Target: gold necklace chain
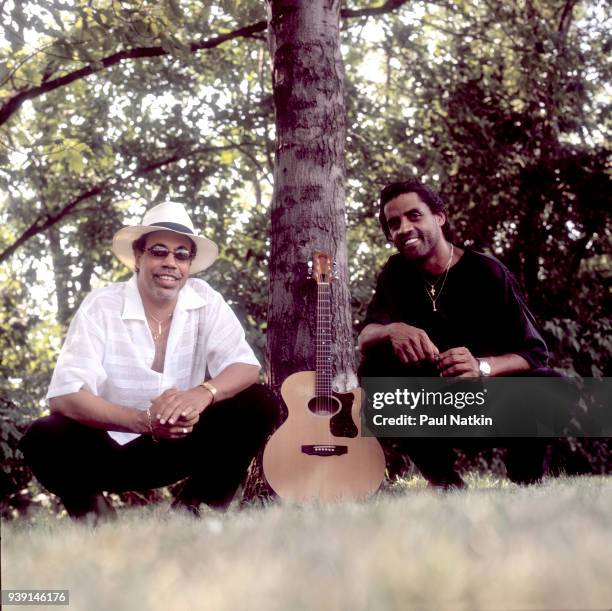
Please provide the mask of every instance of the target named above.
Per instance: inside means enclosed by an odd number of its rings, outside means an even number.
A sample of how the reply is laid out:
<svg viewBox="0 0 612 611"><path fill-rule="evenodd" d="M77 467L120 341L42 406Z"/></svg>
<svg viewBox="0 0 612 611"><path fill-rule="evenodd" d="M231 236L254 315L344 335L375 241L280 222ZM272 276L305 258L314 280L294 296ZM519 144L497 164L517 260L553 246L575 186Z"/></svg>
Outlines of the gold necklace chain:
<svg viewBox="0 0 612 611"><path fill-rule="evenodd" d="M161 320L149 313L148 314L145 309L145 314L154 342L159 341L164 335L166 330L163 329L164 324L172 318L173 314L172 312L165 320ZM152 328L148 318L154 319L152 320L157 323L157 332Z"/></svg>
<svg viewBox="0 0 612 611"><path fill-rule="evenodd" d="M441 275L434 281L436 282L431 283L426 279L424 279L426 284L430 287L429 291L432 296L434 296L436 292L436 287L441 280L443 279L443 275Z"/></svg>
<svg viewBox="0 0 612 611"><path fill-rule="evenodd" d="M431 291L425 286L426 293L432 303L433 311L437 313L436 303L442 293L451 264L453 256L454 251L454 247L451 243L451 250L449 258L444 272L442 276L441 275L442 282L439 290L437 296L434 295L436 291L435 287L437 283L440 279L437 280L432 284L425 280L425 283L430 285Z"/></svg>

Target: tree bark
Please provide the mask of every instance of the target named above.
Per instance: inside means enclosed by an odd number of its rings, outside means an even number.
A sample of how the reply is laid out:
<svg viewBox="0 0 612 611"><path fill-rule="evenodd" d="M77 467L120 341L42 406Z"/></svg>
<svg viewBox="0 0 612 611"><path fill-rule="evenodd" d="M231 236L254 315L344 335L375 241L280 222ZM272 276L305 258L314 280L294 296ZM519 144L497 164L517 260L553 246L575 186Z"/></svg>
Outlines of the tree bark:
<svg viewBox="0 0 612 611"><path fill-rule="evenodd" d="M333 343L332 355L337 388L343 390L356 385L346 249L344 147L345 137L344 71L340 51L339 26L341 0L268 0L268 27L276 118L276 142L273 197L271 211L270 283L267 340L267 363L272 388L276 391L291 372L315 369L315 328L316 284L307 277L308 263L316 249L328 252L337 265L337 277L331 284Z"/></svg>

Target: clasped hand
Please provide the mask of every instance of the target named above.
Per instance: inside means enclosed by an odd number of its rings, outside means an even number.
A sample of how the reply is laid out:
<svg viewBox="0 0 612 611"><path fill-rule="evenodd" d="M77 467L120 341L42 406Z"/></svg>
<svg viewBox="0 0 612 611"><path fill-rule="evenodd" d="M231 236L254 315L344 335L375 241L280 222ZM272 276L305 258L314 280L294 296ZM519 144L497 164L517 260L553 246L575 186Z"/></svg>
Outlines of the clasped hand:
<svg viewBox="0 0 612 611"><path fill-rule="evenodd" d="M202 412L212 401L212 397L209 392L198 388L180 392L177 388L171 388L162 393L159 397L151 401L150 411L153 433L156 437L165 438L181 438L191 433Z"/></svg>
<svg viewBox="0 0 612 611"><path fill-rule="evenodd" d="M424 330L402 323L391 323L389 330L389 338L395 354L403 363L414 364L425 361L437 364L441 377L479 377L480 373L477 360L466 347L453 348L441 353Z"/></svg>

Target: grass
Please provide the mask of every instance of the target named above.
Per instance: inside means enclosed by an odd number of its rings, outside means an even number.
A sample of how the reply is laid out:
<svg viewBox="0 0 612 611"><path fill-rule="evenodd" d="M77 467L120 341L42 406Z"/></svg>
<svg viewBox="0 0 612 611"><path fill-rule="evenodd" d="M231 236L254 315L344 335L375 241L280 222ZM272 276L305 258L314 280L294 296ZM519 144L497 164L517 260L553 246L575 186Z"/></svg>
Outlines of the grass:
<svg viewBox="0 0 612 611"><path fill-rule="evenodd" d="M501 609L597 609L612 608L612 477L554 478L539 486L521 488L500 479L472 477L469 490L446 493L428 490L420 478L401 481L368 502L306 507L285 506L277 503L219 514L207 511L200 520L168 513L167 504L120 511L118 522L92 527L43 514L2 524L2 588L69 588L71 611L124 610L290 610Z"/></svg>

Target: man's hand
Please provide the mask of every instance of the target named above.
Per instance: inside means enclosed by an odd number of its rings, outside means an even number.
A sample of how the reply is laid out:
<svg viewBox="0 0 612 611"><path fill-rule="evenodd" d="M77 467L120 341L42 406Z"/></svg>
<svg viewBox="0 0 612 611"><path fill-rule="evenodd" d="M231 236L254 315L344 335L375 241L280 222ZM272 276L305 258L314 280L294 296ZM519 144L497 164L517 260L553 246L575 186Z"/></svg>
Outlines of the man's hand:
<svg viewBox="0 0 612 611"><path fill-rule="evenodd" d="M424 361L436 362L440 351L430 339L424 330L402 323L393 323L388 326L389 339L395 353L402 362L408 364L412 364Z"/></svg>
<svg viewBox="0 0 612 611"><path fill-rule="evenodd" d="M459 347L450 349L440 354L438 365L441 377L480 377L479 365L477 360L466 347Z"/></svg>
<svg viewBox="0 0 612 611"><path fill-rule="evenodd" d="M183 391L173 388L167 390L151 402L150 410L154 436L169 438L180 438L192 432L194 425L198 422L200 414L212 401L212 394L204 388L197 387L191 390Z"/></svg>

